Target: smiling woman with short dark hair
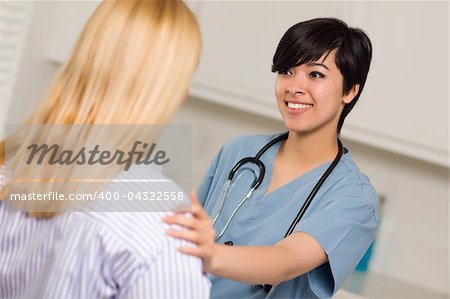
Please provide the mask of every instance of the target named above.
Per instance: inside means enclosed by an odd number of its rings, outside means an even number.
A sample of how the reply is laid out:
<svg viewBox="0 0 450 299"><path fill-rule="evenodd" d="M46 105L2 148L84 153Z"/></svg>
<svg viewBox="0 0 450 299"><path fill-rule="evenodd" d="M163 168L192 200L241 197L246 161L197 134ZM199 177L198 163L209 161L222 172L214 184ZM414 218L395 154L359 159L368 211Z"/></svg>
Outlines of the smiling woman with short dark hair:
<svg viewBox="0 0 450 299"><path fill-rule="evenodd" d="M374 239L378 225L378 197L368 178L361 172L338 138L345 118L361 95L368 74L372 53L372 46L368 37L361 29L348 27L343 21L332 18L318 18L299 23L290 28L282 38L274 55L272 71L277 73L275 91L278 107L288 132L283 134L247 136L234 139L223 147L211 164L198 190L199 203L193 205L194 219L177 214L165 218L166 222L187 227L187 231L170 230L169 235L198 243L198 248L181 248L183 252L203 258L205 272L212 273L212 298L330 298L353 270Z"/></svg>

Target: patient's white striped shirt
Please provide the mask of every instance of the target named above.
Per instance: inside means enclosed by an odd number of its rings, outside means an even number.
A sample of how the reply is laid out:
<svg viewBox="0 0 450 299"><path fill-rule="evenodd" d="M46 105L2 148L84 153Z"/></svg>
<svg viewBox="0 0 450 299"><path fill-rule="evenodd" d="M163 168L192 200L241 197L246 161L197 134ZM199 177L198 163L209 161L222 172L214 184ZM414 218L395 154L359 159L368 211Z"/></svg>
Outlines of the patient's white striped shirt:
<svg viewBox="0 0 450 299"><path fill-rule="evenodd" d="M181 253L176 249L182 242L166 236L164 231L165 225L159 220L164 213L150 212L79 212L65 213L50 219L37 219L11 209L5 201L0 201L0 298L43 298L48 299L59 298L209 298L210 281L202 273L202 265L199 259Z"/></svg>

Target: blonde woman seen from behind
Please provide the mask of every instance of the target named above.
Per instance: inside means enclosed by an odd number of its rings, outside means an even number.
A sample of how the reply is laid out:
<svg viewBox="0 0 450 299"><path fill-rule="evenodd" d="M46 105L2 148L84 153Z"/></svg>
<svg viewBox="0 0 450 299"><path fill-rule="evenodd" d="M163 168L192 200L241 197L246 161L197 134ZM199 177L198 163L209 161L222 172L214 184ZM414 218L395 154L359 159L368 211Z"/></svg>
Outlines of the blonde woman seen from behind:
<svg viewBox="0 0 450 299"><path fill-rule="evenodd" d="M47 94L27 121L0 143L0 178L3 183L0 204L0 298L204 298L209 296L210 283L203 273L200 259L181 254L177 249L181 242L166 237L160 213L101 212L63 212L66 202L57 203L27 202L13 208L8 199L8 183L14 179L32 177L34 169L19 167L23 158L23 142L35 139L26 128L31 125L122 125L164 124L183 101L192 74L198 63L201 45L199 27L193 14L182 1L105 1L100 4L84 28L71 55L50 86ZM111 146L128 145L134 135L120 131L106 137ZM61 178L61 172L49 167L44 169L46 181L53 182ZM100 176L108 172L108 179L121 174L117 167L97 171ZM92 139L92 136L80 134L76 136L84 141ZM71 168L67 178L77 172ZM25 185L26 191L31 192L31 185ZM56 136L52 128L50 133Z"/></svg>

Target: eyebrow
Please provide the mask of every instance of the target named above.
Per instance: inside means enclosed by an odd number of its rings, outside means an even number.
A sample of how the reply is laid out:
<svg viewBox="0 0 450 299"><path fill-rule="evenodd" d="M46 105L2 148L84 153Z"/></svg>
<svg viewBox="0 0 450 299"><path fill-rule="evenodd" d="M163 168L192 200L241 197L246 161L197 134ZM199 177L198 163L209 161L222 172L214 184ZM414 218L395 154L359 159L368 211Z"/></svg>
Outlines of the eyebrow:
<svg viewBox="0 0 450 299"><path fill-rule="evenodd" d="M330 69L324 64L313 62L307 63L308 66L319 66L323 67L328 70Z"/></svg>

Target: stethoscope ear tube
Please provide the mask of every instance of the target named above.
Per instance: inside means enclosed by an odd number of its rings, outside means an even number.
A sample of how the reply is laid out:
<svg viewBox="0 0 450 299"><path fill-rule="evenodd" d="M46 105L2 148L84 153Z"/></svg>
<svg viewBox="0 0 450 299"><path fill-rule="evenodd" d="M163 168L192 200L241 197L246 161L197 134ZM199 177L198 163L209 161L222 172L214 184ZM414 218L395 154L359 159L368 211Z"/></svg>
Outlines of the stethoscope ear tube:
<svg viewBox="0 0 450 299"><path fill-rule="evenodd" d="M226 198L231 184L232 179L241 166L247 163L252 163L258 166L259 170L259 174L252 183L250 187L250 191L248 193L241 201L233 211L221 232L219 232L215 239L217 241L225 232L234 216L239 209L246 200L252 195L253 191L259 187L263 180L265 176L265 167L263 163L260 158L271 146L278 142L282 140L287 139L289 133L287 132L270 141L253 157L248 157L244 158L237 162L230 172L229 174L221 195L219 208L216 215L213 219L212 227L214 227L222 211L224 204ZM205 207L209 203L209 199L205 203Z"/></svg>
<svg viewBox="0 0 450 299"><path fill-rule="evenodd" d="M318 181L310 193L308 197L305 202L292 222L285 235L285 238L291 234L299 222L302 218L313 199L320 188L339 162L342 156L343 152L343 147L341 142L338 138L338 153L335 158L327 169Z"/></svg>
<svg viewBox="0 0 450 299"><path fill-rule="evenodd" d="M328 177L335 168L339 162L343 154L343 146L340 140L338 138L338 153L335 158L331 164L324 173L313 188L309 195L296 216L292 222L285 235L284 238L288 237L292 233L294 229L302 218L312 201L318 191ZM266 292L270 292L272 285L264 284L263 286Z"/></svg>
<svg viewBox="0 0 450 299"><path fill-rule="evenodd" d="M259 169L259 173L258 177L254 180L250 188L253 189L257 189L262 182L264 178L265 174L265 167L261 160L255 157L246 157L237 162L235 166L233 167L228 176L228 181L232 181L232 180L234 176L237 171L243 164L250 163L257 165Z"/></svg>
<svg viewBox="0 0 450 299"><path fill-rule="evenodd" d="M221 232L216 236L215 241L222 237L222 236L225 232L234 216L239 209L246 200L251 197L252 194L255 189L256 188L251 188L249 192L247 194L235 208L230 216ZM214 219L212 225L213 228L220 214L223 207L223 203L222 206Z"/></svg>

